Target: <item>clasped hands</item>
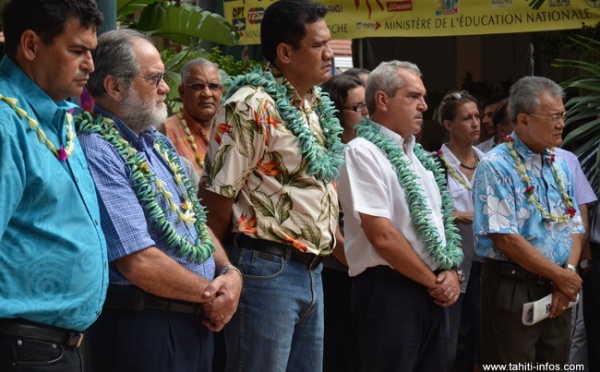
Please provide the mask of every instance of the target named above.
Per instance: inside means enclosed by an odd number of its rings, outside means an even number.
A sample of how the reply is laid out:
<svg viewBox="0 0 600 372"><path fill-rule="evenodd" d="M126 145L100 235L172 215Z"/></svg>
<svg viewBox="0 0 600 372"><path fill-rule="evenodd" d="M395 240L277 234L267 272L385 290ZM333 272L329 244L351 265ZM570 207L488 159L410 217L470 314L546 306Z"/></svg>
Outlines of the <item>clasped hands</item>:
<svg viewBox="0 0 600 372"><path fill-rule="evenodd" d="M560 276L554 279L554 285L552 295L552 301L549 314L549 318L554 318L563 314L567 309L570 301L576 301L579 292L582 284L582 279L575 271L568 269L562 269Z"/></svg>
<svg viewBox="0 0 600 372"><path fill-rule="evenodd" d="M242 281L238 272L231 270L224 274L217 276L209 286L205 290L202 295L203 299L201 302L204 314L201 323L213 332L218 332L231 320L237 309L239 301L242 285Z"/></svg>
<svg viewBox="0 0 600 372"><path fill-rule="evenodd" d="M452 270L446 270L439 273L436 278L436 286L428 290L428 292L434 299L434 303L443 307L448 307L454 304L458 300L460 293L460 283L456 271Z"/></svg>

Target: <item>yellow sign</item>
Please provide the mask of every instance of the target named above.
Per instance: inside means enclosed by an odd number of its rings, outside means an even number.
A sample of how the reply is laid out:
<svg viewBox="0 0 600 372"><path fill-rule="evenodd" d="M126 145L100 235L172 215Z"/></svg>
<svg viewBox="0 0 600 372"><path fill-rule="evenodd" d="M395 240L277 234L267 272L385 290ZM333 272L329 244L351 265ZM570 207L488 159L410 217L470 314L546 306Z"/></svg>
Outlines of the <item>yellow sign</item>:
<svg viewBox="0 0 600 372"><path fill-rule="evenodd" d="M582 28L582 25L595 26L600 20L600 0L388 0L324 0L319 1L329 7L329 12L325 18L334 39L343 39L373 37L412 37L474 35L545 31ZM260 25L265 9L275 0L231 0L224 3L225 17L241 34L240 45L260 44Z"/></svg>

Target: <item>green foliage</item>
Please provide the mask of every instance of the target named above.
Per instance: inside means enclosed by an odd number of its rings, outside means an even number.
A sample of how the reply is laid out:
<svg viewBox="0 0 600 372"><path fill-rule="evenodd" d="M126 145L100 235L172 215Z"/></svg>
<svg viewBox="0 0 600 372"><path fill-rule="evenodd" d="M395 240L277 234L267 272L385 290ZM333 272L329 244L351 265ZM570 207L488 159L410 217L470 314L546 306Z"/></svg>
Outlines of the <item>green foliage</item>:
<svg viewBox="0 0 600 372"><path fill-rule="evenodd" d="M579 158L583 169L594 190L600 196L600 153L598 149L600 144L600 63L600 41L578 35L572 38L571 42L578 45L585 54L587 59L566 60L558 59L553 66L579 70L579 75L560 84L566 89L575 90L578 94L566 102L565 107L569 114L566 121L567 128L571 130L564 140L562 146L574 152Z"/></svg>
<svg viewBox="0 0 600 372"><path fill-rule="evenodd" d="M186 4L176 5L175 1L145 0L117 0L117 19L130 28L134 28L153 36L160 36L186 46L194 47L202 41L207 41L225 45L235 45L239 40L239 34L230 23L226 22L222 16L204 10L197 6ZM141 13L138 20L133 14L141 10Z"/></svg>

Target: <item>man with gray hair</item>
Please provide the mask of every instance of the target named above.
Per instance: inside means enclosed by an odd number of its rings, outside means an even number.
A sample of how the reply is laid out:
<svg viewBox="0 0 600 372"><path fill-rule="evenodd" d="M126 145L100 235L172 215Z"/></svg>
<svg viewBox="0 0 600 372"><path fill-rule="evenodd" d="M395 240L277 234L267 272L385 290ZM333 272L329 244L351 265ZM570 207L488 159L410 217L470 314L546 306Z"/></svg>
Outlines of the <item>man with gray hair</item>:
<svg viewBox="0 0 600 372"><path fill-rule="evenodd" d="M164 123L165 133L173 143L179 155L186 158L191 162L198 177L202 174L204 166L204 160L212 128L213 119L217 110L220 105L223 94L223 87L221 83L221 79L217 65L204 58L199 58L189 61L183 68L181 74L181 83L178 88L178 92L182 100L183 104L181 111L170 117Z"/></svg>
<svg viewBox="0 0 600 372"><path fill-rule="evenodd" d="M353 312L363 363L371 371L444 371L448 338L448 307L456 302L460 294L460 281L463 275L458 269L463 257L458 232L451 217L453 203L446 191L446 182L442 171L431 155L415 142L415 135L420 131L427 106L424 99L426 92L418 67L410 62L391 61L381 63L370 75L367 82L366 100L371 119L364 118L356 127L357 137L348 144L345 153L346 164L342 167L338 183L339 197L345 216L345 253L349 267L349 274L354 277L352 297Z"/></svg>
<svg viewBox="0 0 600 372"><path fill-rule="evenodd" d="M106 236L110 266L107 299L99 320L90 328L87 359L88 371L209 371L211 367L213 344L211 331L219 331L231 318L237 307L241 285L241 274L229 262L224 252L206 225L205 213L171 143L153 127L165 120L167 113L164 101L169 89L163 80L164 68L160 55L148 37L134 30L119 30L105 33L98 40L98 46L93 56L97 68L90 77L88 88L95 99L94 116L84 114L80 123L80 139L99 195L102 228Z"/></svg>
<svg viewBox="0 0 600 372"><path fill-rule="evenodd" d="M492 149L480 163L474 175L474 230L477 239L476 252L485 259L482 271L482 364L532 363L565 364L568 360L570 329L569 301L575 301L582 282L576 271L581 249L582 220L575 200L573 179L565 161L551 150L562 142L565 114L562 89L555 82L543 77L528 76L520 79L510 88L509 109L514 126L514 133L501 144ZM522 318L524 304L542 299L551 294L548 318L532 325Z"/></svg>

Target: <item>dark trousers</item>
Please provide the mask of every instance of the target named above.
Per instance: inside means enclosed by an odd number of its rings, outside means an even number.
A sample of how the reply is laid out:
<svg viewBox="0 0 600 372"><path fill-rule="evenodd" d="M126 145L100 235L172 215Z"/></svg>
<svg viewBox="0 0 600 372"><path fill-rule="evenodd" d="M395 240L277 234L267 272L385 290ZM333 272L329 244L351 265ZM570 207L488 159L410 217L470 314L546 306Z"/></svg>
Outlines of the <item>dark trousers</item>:
<svg viewBox="0 0 600 372"><path fill-rule="evenodd" d="M340 271L335 269L324 267L322 274L324 298L324 355L323 372L336 372L340 371L351 372L357 372L361 371L361 366L357 336L352 322L351 311L351 289L352 280L348 275L348 271Z"/></svg>
<svg viewBox="0 0 600 372"><path fill-rule="evenodd" d="M354 278L352 292L352 312L357 331L364 371L383 372L398 371L407 372L416 371L440 372L445 370L448 339L448 310L434 304L433 299L428 293L425 287L401 275L390 268L380 266L367 270Z"/></svg>
<svg viewBox="0 0 600 372"><path fill-rule="evenodd" d="M589 371L596 372L600 371L600 245L592 243L592 249L593 259L592 266L583 278L583 293L584 299L583 304L584 316L584 320L587 337Z"/></svg>
<svg viewBox="0 0 600 372"><path fill-rule="evenodd" d="M105 309L99 319L86 331L86 372L166 372L210 372L212 367L213 345L212 332L200 324L200 319L197 315L160 310L147 309L140 311Z"/></svg>
<svg viewBox="0 0 600 372"><path fill-rule="evenodd" d="M0 371L6 372L83 372L81 352L79 347L66 347L57 343L19 336L10 336L0 334Z"/></svg>
<svg viewBox="0 0 600 372"><path fill-rule="evenodd" d="M482 364L534 363L532 362L559 364L564 364L568 362L570 332L571 308L557 318L548 318L528 327L522 323L522 308L525 303L538 300L551 293L553 284L548 280L527 272L522 268L513 264L500 264L499 261L487 260L483 264L481 286L482 306L481 310L482 318Z"/></svg>

